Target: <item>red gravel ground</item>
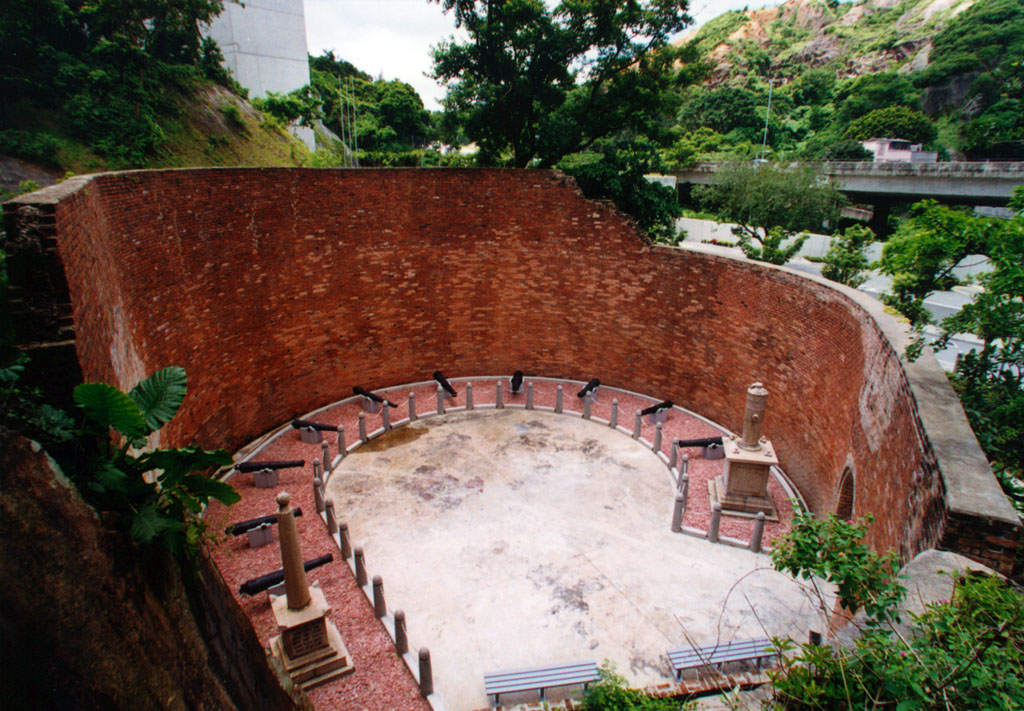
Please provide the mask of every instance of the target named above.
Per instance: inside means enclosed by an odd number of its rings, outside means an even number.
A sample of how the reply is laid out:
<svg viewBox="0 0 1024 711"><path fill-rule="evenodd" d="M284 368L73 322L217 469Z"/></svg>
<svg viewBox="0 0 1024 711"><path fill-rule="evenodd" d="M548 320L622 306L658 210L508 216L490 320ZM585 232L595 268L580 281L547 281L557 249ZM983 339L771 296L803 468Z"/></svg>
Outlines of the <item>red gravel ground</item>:
<svg viewBox="0 0 1024 711"><path fill-rule="evenodd" d="M308 692L317 709L383 709L427 711L429 707L410 672L394 652L393 644L380 622L375 619L369 602L356 585L351 572L315 510L312 487L312 461L321 457L321 446L301 442L297 430L287 429L271 439L253 459L279 460L304 459L305 467L280 470L280 485L267 489L254 488L251 475L235 473L230 480L243 499L229 510L214 501L206 514L214 529L222 531L227 524L276 512L276 493L288 490L293 506L301 507L304 515L297 520L304 560L332 553L334 561L309 573L310 582L319 581L332 608L331 617L345 641L356 671ZM266 592L248 598L237 591L245 580L281 568L279 547L271 544L251 550L245 536L225 537L212 549L214 561L265 645L278 632ZM723 472L724 461L702 459L699 448L681 450L689 456L690 493L683 525L706 531L710 521L707 481ZM618 424L632 432L635 412L658 401L605 388L599 390L591 415L608 421L614 398L619 402ZM435 383L376 391L399 406L391 411L392 424L408 417L408 394L415 393L416 409L420 417L438 413ZM668 456L673 438L692 439L722 435L722 430L696 417L673 409L663 425L662 451ZM358 417L362 411L360 398L352 398L303 418L344 427L347 445L358 441ZM582 413L583 403L576 396L580 383L526 379L533 383L535 407L555 407L557 385L562 384L564 411ZM472 379L474 406L481 407L495 404L497 381L504 383L504 404L513 407L525 407L526 394L509 395L506 377ZM793 511L780 482L773 476L769 481L769 491L778 511L780 521L766 523L765 544L788 531ZM720 534L742 540L749 540L753 526L752 519L722 516ZM466 382L452 381L459 395L445 403L447 409L466 405ZM368 433L381 428L381 413L364 414ZM331 458L338 453L334 433L324 432ZM651 442L656 428L644 420L641 437ZM429 640L410 639L411 649L429 645ZM403 605L401 600L389 600L392 609Z"/></svg>

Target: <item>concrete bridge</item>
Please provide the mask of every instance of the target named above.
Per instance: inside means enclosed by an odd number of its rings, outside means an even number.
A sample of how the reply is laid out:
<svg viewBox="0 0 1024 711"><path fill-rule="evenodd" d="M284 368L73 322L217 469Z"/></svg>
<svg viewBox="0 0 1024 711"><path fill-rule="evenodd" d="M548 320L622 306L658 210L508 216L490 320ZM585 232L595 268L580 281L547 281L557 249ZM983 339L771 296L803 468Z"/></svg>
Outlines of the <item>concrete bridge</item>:
<svg viewBox="0 0 1024 711"><path fill-rule="evenodd" d="M849 196L851 201L876 205L884 203L910 202L930 198L949 203L974 205L1005 206L1012 195L1013 188L1024 183L1024 162L981 162L895 163L852 162L791 163L792 167L809 166L833 179L839 189ZM680 184L707 184L716 182L715 175L726 163L706 162L672 174Z"/></svg>

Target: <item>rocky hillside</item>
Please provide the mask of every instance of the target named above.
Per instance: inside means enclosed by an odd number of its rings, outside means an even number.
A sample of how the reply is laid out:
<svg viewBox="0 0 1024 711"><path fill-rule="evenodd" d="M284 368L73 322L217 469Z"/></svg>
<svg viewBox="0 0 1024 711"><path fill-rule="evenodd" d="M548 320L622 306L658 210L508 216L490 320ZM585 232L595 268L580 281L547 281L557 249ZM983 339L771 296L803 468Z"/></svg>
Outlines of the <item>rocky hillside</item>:
<svg viewBox="0 0 1024 711"><path fill-rule="evenodd" d="M836 146L840 141L863 140L862 133L898 137L931 145L941 156L1004 160L1024 159L1024 17L1024 2L1013 0L790 0L776 7L723 13L680 42L692 44L710 67L707 83L684 91L678 127L685 140L675 151L681 160L716 154L745 156L760 147L770 89L774 91L767 142L775 151L806 158L859 159L857 145Z"/></svg>
<svg viewBox="0 0 1024 711"><path fill-rule="evenodd" d="M896 70L907 72L926 68L932 47L932 38L978 0L865 0L849 3L828 2L824 0L789 0L780 6L754 10L729 12L705 24L700 30L682 41L696 41L715 65L712 83L719 84L740 78L752 68L768 70L774 77L790 78L807 68L827 67L835 70L839 78L849 78L875 72Z"/></svg>

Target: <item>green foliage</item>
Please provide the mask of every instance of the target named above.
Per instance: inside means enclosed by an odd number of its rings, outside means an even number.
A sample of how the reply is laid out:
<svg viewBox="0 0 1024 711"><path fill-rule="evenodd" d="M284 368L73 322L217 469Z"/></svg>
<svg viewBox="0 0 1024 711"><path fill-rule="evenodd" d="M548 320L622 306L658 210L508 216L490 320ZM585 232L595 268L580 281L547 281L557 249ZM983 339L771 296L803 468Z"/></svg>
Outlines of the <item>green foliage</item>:
<svg viewBox="0 0 1024 711"><path fill-rule="evenodd" d="M1024 691L1024 597L995 577L979 576L955 577L952 599L926 605L923 614L910 614L909 629L902 632L893 624L899 621L898 605L906 592L894 578L895 554L877 555L862 545L867 519L857 523L845 523L832 516L826 521L816 521L803 513L795 519L793 528L771 554L775 568L806 578L824 576L838 586L841 603L850 611L863 608L868 615L852 646L796 644L780 639L775 644L783 652L780 668L771 674L774 695L772 708L799 711L847 711L854 708L936 711L1017 710Z"/></svg>
<svg viewBox="0 0 1024 711"><path fill-rule="evenodd" d="M689 130L707 127L724 134L737 129L747 129L747 138L759 137L758 131L762 129L764 124L764 109L759 113L758 108L767 106L767 96L762 100L755 92L742 88L726 86L708 90L696 90L685 100L679 111L680 125Z"/></svg>
<svg viewBox="0 0 1024 711"><path fill-rule="evenodd" d="M646 180L645 174L660 172L661 165L653 146L639 141L624 141L604 143L602 153L598 159L571 166L563 165L565 171L574 176L582 191L590 199L611 199L620 210L628 214L658 242L675 243L675 219L682 214L674 189Z"/></svg>
<svg viewBox="0 0 1024 711"><path fill-rule="evenodd" d="M32 132L9 129L0 131L0 153L20 157L51 168L59 168L59 153L64 147L64 141L44 131Z"/></svg>
<svg viewBox="0 0 1024 711"><path fill-rule="evenodd" d="M899 617L895 607L905 596L905 589L895 578L898 562L896 553L878 554L862 543L868 526L874 519L870 514L857 521L844 521L831 514L822 520L816 519L811 513L799 511L794 516L791 530L774 548L771 554L772 564L778 570L806 579L816 576L836 585L840 605L854 615L863 609L869 620L879 622L887 620L898 621Z"/></svg>
<svg viewBox="0 0 1024 711"><path fill-rule="evenodd" d="M845 127L857 119L881 108L901 106L917 110L920 106L920 93L905 75L894 72L882 72L863 76L841 82L837 86L834 99L837 107L836 119L839 126Z"/></svg>
<svg viewBox="0 0 1024 711"><path fill-rule="evenodd" d="M419 95L412 86L397 80L373 80L348 62L327 52L319 57L310 57L311 85L289 95L295 103L293 107L277 113L280 117L293 116L287 120L299 119L306 126L320 120L337 135L349 138L352 132L351 115L353 100L356 114L355 131L360 151L368 151L366 165L406 164L389 154L407 153L430 143L435 137L435 129ZM346 101L343 113L342 84L344 84Z"/></svg>
<svg viewBox="0 0 1024 711"><path fill-rule="evenodd" d="M239 131L244 130L246 126L241 114L239 106L231 100L223 103L218 107L220 112L224 117L228 125L232 130Z"/></svg>
<svg viewBox="0 0 1024 711"><path fill-rule="evenodd" d="M60 131L87 142L93 150L124 166L143 165L164 138L158 119L172 110L166 95L167 87L182 87L208 72L217 56L213 46L201 39L200 23L207 23L222 10L221 0L147 0L127 3L120 0L94 0L86 3L69 0L6 0L0 7L0 100L0 126L12 127L14 108L28 103L36 110L54 111Z"/></svg>
<svg viewBox="0 0 1024 711"><path fill-rule="evenodd" d="M842 235L834 237L827 253L823 259L824 265L821 275L831 280L856 288L867 280L869 263L864 249L873 242L875 235L869 228L861 225L852 225L846 229Z"/></svg>
<svg viewBox="0 0 1024 711"><path fill-rule="evenodd" d="M94 437L100 452L90 466L84 484L98 509L118 514L120 523L138 544L160 543L175 554L195 552L207 525L199 515L212 497L227 505L237 502L240 497L231 486L195 472L231 464L231 455L223 450L209 451L196 447L136 451L145 445L146 438L173 418L185 397L187 380L184 368L169 367L138 383L128 394L104 383L84 383L75 388L73 398L87 419L82 434Z"/></svg>
<svg viewBox="0 0 1024 711"><path fill-rule="evenodd" d="M515 167L554 165L564 156L587 149L599 140L625 131L652 137L662 130L664 115L672 109L668 89L680 74L673 66L681 59L696 65L694 50L672 48L667 39L690 22L681 3L670 0L648 0L616 4L601 0L571 0L550 11L542 0L511 0L495 3L472 0L438 0L469 38L469 42L445 41L434 50L434 76L446 84L448 91L444 103L449 123L458 122L468 139L476 142L480 149L479 159L486 164L501 164L508 160ZM682 73L688 81L694 73Z"/></svg>
<svg viewBox="0 0 1024 711"><path fill-rule="evenodd" d="M737 223L734 232L740 239L740 245L749 258L781 264L796 255L807 236L794 237L798 233L813 229L820 229L823 224L835 222L842 199L830 182L824 181L812 169L805 167L790 168L770 163L735 163L721 169L716 184L694 187L693 196L722 221Z"/></svg>
<svg viewBox="0 0 1024 711"><path fill-rule="evenodd" d="M921 113L903 106L892 106L875 110L853 121L844 133L844 139L863 140L874 138L896 138L916 143L928 143L936 139L937 131L933 122Z"/></svg>
<svg viewBox="0 0 1024 711"><path fill-rule="evenodd" d="M914 206L910 217L884 247L880 270L892 276L892 293L883 297L920 327L930 320L922 302L934 291L947 290L959 282L952 268L969 255L985 255L992 269L977 278L984 290L958 312L942 320L936 347L941 349L957 333L973 333L982 340L982 349L959 360L952 378L972 427L1010 497L1020 506L1016 480L1024 476L1024 350L1024 188L1018 187L1011 203L1017 214L1008 220L979 217L926 200ZM920 350L920 340L911 355Z"/></svg>
<svg viewBox="0 0 1024 711"><path fill-rule="evenodd" d="M844 139L829 146L824 152L823 159L831 161L867 161L873 159L873 154L863 146L859 140L849 139Z"/></svg>
<svg viewBox="0 0 1024 711"><path fill-rule="evenodd" d="M1024 6L1017 0L988 0L982 3L975 3L934 38L929 67L914 79L919 86L935 86L960 76L977 77L971 88L969 105L971 112L962 132L964 150L973 158L1019 159L1024 157L1024 68L1020 59L1024 54Z"/></svg>
<svg viewBox="0 0 1024 711"><path fill-rule="evenodd" d="M625 679L615 673L615 667L606 661L600 668L601 677L599 681L589 686L585 692L583 701L580 707L581 711L682 711L695 708L693 702L684 703L670 698L656 698L649 696L641 690L629 688Z"/></svg>
<svg viewBox="0 0 1024 711"><path fill-rule="evenodd" d="M909 219L905 220L884 246L879 266L881 272L891 277L891 292L883 296L883 301L899 311L914 324L921 325L929 322L930 318L923 304L926 297L933 292L948 290L959 283L953 269L968 255L986 253L993 239L1001 230L1001 222L993 218L977 218L964 209L945 206L929 199L916 204L911 209Z"/></svg>
<svg viewBox="0 0 1024 711"><path fill-rule="evenodd" d="M691 41L701 56L705 55L727 40L730 35L749 21L746 13L738 10L732 10L724 13L704 23Z"/></svg>

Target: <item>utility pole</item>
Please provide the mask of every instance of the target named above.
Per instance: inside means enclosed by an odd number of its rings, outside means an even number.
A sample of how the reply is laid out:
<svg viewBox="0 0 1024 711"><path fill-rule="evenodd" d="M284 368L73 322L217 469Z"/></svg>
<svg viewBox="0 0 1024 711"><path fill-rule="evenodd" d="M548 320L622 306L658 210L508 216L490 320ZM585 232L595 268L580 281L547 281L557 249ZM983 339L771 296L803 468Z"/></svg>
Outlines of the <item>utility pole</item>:
<svg viewBox="0 0 1024 711"><path fill-rule="evenodd" d="M770 113L772 95L773 85L773 79L769 79L769 93L763 137L762 145L762 149L759 155L759 160L762 160L766 151L766 144Z"/></svg>

